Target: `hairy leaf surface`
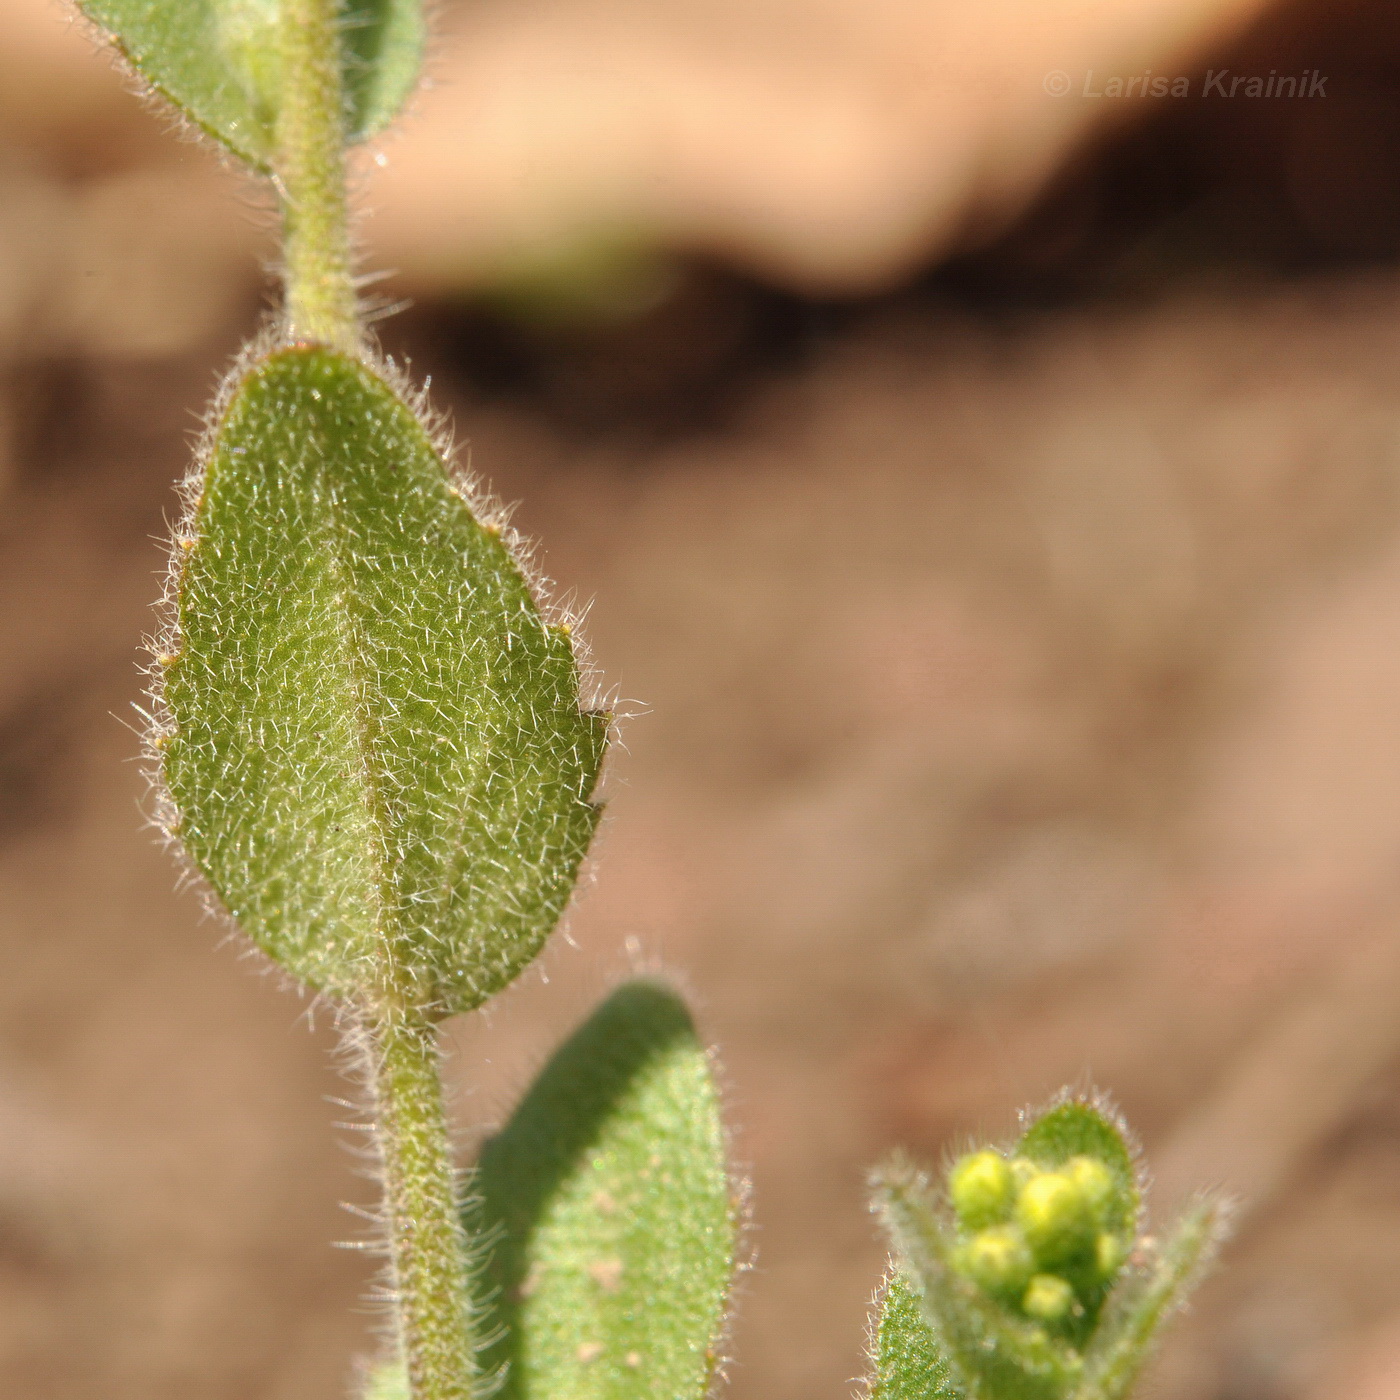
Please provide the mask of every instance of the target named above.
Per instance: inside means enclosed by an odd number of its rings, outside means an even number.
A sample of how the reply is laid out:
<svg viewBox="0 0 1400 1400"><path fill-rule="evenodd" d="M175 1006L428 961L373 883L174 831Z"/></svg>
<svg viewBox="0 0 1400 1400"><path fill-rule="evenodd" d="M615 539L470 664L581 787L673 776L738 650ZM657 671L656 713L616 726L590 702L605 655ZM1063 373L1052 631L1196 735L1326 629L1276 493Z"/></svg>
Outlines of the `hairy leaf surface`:
<svg viewBox="0 0 1400 1400"><path fill-rule="evenodd" d="M1166 1241L1158 1247L1154 1257L1120 1288L1095 1345L1088 1354L1084 1380L1075 1394L1075 1400L1125 1400L1152 1350L1162 1322L1183 1303L1226 1233L1228 1214L1221 1200L1206 1196L1193 1203Z"/></svg>
<svg viewBox="0 0 1400 1400"><path fill-rule="evenodd" d="M383 997L440 1015L470 1009L510 981L538 950L562 912L597 819L590 797L605 745L606 720L579 711L579 674L566 632L544 623L518 566L498 534L480 524L450 484L436 450L416 416L374 371L347 356L315 346L276 350L252 368L234 393L218 430L178 591L179 648L167 659L164 696L174 730L164 741L163 767L186 847L237 922L270 956L311 985L341 995Z"/></svg>
<svg viewBox="0 0 1400 1400"><path fill-rule="evenodd" d="M872 1372L868 1385L869 1400L962 1400L963 1392L953 1379L951 1369L934 1334L924 1316L919 1289L903 1271L892 1269L879 1293L871 1354Z"/></svg>
<svg viewBox="0 0 1400 1400"><path fill-rule="evenodd" d="M89 17L104 29L137 70L191 120L256 167L267 168L273 160L280 83L279 0L79 0ZM421 0L346 0L343 19L348 141L358 141L373 135L390 121L414 86L421 61L425 33Z"/></svg>
<svg viewBox="0 0 1400 1400"><path fill-rule="evenodd" d="M731 1199L717 1095L707 1056L682 1002L666 988L639 981L620 988L554 1056L503 1132L486 1146L479 1169L480 1227L496 1242L483 1283L494 1297L485 1327L500 1327L500 1340L483 1355L484 1366L506 1365L503 1396L524 1400L701 1400L709 1388L735 1258L737 1218Z"/></svg>

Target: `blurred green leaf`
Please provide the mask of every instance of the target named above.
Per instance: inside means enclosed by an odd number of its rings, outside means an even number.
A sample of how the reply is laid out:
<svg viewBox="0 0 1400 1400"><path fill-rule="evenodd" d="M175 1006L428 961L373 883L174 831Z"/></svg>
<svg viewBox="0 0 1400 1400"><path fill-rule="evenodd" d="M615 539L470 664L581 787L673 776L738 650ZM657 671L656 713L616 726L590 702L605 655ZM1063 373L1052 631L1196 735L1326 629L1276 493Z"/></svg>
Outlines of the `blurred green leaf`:
<svg viewBox="0 0 1400 1400"><path fill-rule="evenodd" d="M367 139L386 127L399 111L416 85L421 67L426 37L422 0L349 0L344 18L346 87L350 111L348 138L352 143Z"/></svg>
<svg viewBox="0 0 1400 1400"><path fill-rule="evenodd" d="M256 167L267 168L273 163L280 88L279 0L79 0L84 10L146 79L190 119ZM363 140L384 127L403 104L418 78L425 36L421 0L347 0L344 11L345 74L348 102L347 140Z"/></svg>
<svg viewBox="0 0 1400 1400"><path fill-rule="evenodd" d="M484 1150L479 1170L480 1226L485 1238L498 1237L484 1280L493 1296L500 1341L483 1353L483 1366L506 1365L503 1398L518 1400L703 1400L711 1381L735 1259L737 1220L730 1190L717 1094L707 1056L681 1000L664 987L637 981L618 990L557 1052L504 1130Z"/></svg>
<svg viewBox="0 0 1400 1400"><path fill-rule="evenodd" d="M868 1400L963 1400L964 1393L954 1382L948 1362L924 1316L919 1289L904 1272L892 1268L876 1300L876 1315L871 1357L872 1371L868 1386Z"/></svg>
<svg viewBox="0 0 1400 1400"><path fill-rule="evenodd" d="M267 954L313 986L342 996L384 998L440 1016L472 1008L510 981L537 952L566 904L598 814L588 800L605 747L605 718L580 712L578 672L568 634L544 623L519 568L500 536L474 519L415 414L377 374L357 360L323 348L293 346L254 364L234 393L218 429L178 590L179 640L165 660L164 698L174 730L162 740L164 777L178 809L180 838L234 918Z"/></svg>

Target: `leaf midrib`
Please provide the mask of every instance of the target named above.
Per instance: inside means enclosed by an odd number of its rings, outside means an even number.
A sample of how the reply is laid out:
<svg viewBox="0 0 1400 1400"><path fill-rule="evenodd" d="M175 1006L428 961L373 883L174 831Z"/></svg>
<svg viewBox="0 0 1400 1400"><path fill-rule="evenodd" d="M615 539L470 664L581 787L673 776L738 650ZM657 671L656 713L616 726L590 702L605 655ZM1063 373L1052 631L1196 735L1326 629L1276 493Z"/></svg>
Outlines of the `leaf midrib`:
<svg viewBox="0 0 1400 1400"><path fill-rule="evenodd" d="M323 515L332 590L327 606L342 647L350 680L352 732L358 762L354 774L370 830L371 883L376 897L372 933L381 948L387 973L381 993L405 998L410 989L399 961L398 889L387 852L387 834L390 824L387 800L383 795L376 764L376 739L383 731L369 701L369 645L349 600L352 593L358 596L355 572L351 564L350 531L344 527L340 495L330 477L326 433L318 415L315 428L308 438L308 449L313 455L313 484L325 488L315 493L327 502Z"/></svg>

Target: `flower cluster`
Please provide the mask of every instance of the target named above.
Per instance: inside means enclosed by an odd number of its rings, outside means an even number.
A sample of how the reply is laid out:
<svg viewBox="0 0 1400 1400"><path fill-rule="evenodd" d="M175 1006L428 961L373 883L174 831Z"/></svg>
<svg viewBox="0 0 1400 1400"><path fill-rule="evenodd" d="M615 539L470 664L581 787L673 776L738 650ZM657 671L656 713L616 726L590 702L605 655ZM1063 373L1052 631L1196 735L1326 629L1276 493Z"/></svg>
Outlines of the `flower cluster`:
<svg viewBox="0 0 1400 1400"><path fill-rule="evenodd" d="M1135 1150L1118 1115L1099 1097L1066 1094L1038 1115L1029 1115L1020 1138L1003 1149L979 1148L952 1162L940 1189L905 1159L896 1159L875 1178L876 1202L897 1251L875 1339L871 1400L1126 1400L1163 1322L1185 1297L1223 1233L1226 1213L1218 1198L1198 1197L1169 1232L1141 1235L1142 1181Z"/></svg>
<svg viewBox="0 0 1400 1400"><path fill-rule="evenodd" d="M1089 1155L1076 1155L1060 1166L1048 1167L1022 1155L1008 1157L988 1148L959 1158L948 1172L947 1191L957 1221L959 1240L950 1260L953 1268L1002 1304L1017 1309L1029 1319L1064 1332L1077 1332L1098 1310L1129 1254L1135 1204L1131 1188L1108 1163Z"/></svg>

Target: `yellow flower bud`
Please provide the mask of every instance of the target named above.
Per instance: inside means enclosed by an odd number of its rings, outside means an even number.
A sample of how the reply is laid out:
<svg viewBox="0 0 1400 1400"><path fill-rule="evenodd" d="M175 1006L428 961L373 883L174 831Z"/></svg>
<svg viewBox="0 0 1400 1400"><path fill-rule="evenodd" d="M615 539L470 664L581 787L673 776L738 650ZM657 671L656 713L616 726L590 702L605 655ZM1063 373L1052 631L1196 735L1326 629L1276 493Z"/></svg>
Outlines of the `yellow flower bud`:
<svg viewBox="0 0 1400 1400"><path fill-rule="evenodd" d="M1074 1308L1075 1300L1073 1290L1067 1280L1051 1274L1037 1274L1031 1280L1022 1300L1022 1308L1030 1316L1042 1322L1058 1322L1068 1317Z"/></svg>
<svg viewBox="0 0 1400 1400"><path fill-rule="evenodd" d="M1034 1178L1022 1189L1016 1205L1016 1217L1035 1256L1042 1265L1052 1265L1092 1248L1097 1231L1094 1216L1085 1195L1070 1176L1062 1172L1044 1172Z"/></svg>
<svg viewBox="0 0 1400 1400"><path fill-rule="evenodd" d="M987 1292L1019 1296L1033 1272L1034 1263L1029 1249L1018 1231L1012 1226L999 1226L979 1232L958 1249L954 1257L955 1267Z"/></svg>
<svg viewBox="0 0 1400 1400"><path fill-rule="evenodd" d="M1010 1167L1004 1158L994 1151L986 1150L965 1155L954 1164L948 1176L949 1197L960 1222L965 1228L975 1230L1004 1221L1009 1215L1015 1194L1015 1185Z"/></svg>
<svg viewBox="0 0 1400 1400"><path fill-rule="evenodd" d="M1111 1171L1101 1161L1083 1155L1072 1158L1066 1165L1065 1172L1081 1191L1094 1214L1102 1220L1115 1203L1117 1184Z"/></svg>
<svg viewBox="0 0 1400 1400"><path fill-rule="evenodd" d="M1095 1247L1095 1261L1099 1275L1105 1280L1111 1279L1119 1271L1126 1260L1129 1250L1128 1240L1119 1235L1106 1232L1098 1235Z"/></svg>

